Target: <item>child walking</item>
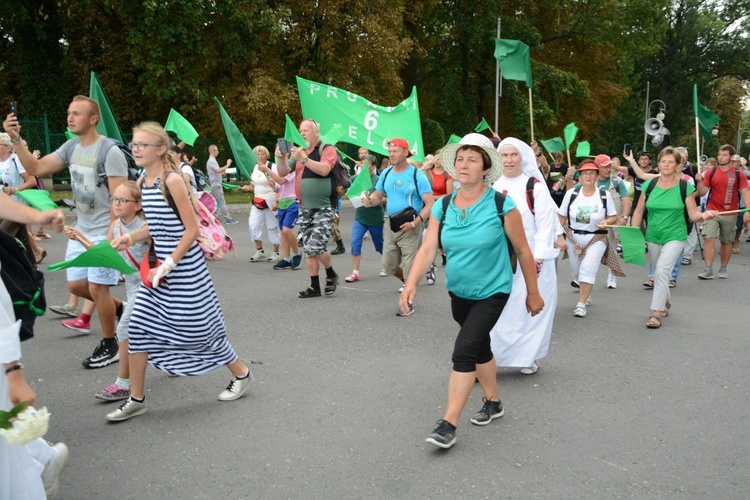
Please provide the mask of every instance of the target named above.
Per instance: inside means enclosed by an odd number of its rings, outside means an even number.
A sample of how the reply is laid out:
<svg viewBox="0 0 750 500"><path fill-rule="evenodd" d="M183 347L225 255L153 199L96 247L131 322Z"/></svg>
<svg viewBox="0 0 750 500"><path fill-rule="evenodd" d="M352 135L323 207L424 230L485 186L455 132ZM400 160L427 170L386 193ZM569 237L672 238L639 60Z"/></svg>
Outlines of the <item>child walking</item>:
<svg viewBox="0 0 750 500"><path fill-rule="evenodd" d="M143 241L150 237L158 260L157 266L148 272L149 286L142 284L135 299L129 326L130 382L130 397L120 408L105 417L111 421L122 421L147 412L144 388L147 363L172 375L190 376L208 373L226 364L233 376L228 386L217 398L222 401L236 400L242 396L253 378L251 371L239 358L227 340L224 318L204 257L196 240L199 231L188 188L173 159L168 155L169 139L162 126L154 122L145 122L135 128L131 147L137 164L145 168L145 177L139 180L147 226L113 240L112 245L119 250L127 248L135 241Z"/></svg>

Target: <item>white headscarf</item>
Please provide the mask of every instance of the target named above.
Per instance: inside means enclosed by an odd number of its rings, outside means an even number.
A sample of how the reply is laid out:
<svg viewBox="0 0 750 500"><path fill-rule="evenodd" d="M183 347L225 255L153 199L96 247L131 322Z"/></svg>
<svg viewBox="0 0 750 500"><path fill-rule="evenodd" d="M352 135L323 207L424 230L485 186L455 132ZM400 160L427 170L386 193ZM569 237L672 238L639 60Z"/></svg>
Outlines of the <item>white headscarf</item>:
<svg viewBox="0 0 750 500"><path fill-rule="evenodd" d="M537 178L542 184L546 185L546 182L536 162L536 156L531 147L521 140L511 137L507 137L499 143L497 150L499 154L503 148L507 146L513 146L518 150L521 157L522 165L521 163L522 173L528 176Z"/></svg>

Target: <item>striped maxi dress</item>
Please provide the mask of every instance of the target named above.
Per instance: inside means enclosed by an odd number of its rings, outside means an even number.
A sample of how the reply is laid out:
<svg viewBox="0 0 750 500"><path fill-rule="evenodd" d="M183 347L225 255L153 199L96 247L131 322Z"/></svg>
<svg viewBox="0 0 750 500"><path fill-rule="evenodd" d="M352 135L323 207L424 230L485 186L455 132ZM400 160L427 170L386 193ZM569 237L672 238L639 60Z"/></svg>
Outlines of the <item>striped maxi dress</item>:
<svg viewBox="0 0 750 500"><path fill-rule="evenodd" d="M148 352L150 365L168 373L184 376L202 375L239 359L227 339L224 317L203 254L195 241L185 255L157 288L150 288L140 284L129 326L129 353ZM152 187L142 184L143 208L157 256L163 262L176 248L185 229L179 218L165 200L160 188L160 179Z"/></svg>

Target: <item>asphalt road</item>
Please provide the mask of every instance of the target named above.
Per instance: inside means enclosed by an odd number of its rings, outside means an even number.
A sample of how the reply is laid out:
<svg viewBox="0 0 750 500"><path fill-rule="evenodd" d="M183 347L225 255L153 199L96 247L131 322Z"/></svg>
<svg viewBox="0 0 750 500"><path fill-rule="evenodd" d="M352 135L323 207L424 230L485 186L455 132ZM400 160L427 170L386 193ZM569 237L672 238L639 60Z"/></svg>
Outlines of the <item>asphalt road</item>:
<svg viewBox="0 0 750 500"><path fill-rule="evenodd" d="M361 282L347 285L342 279L351 271L351 254L333 257L342 285L333 297L302 300L296 294L308 285L307 271L274 271L269 264L248 262L253 250L244 213L230 230L238 246L237 256L208 264L225 313L231 343L243 358L251 361L256 380L242 399L221 403L215 398L229 381L228 369L198 378L171 378L149 367L147 375L148 414L112 425L103 417L118 405L94 399L95 392L114 381L117 365L90 371L80 365L101 337L96 317L91 335L76 335L58 325L61 318L49 312L37 321L36 338L24 344L24 362L38 396L37 407L46 406L53 416L47 438L68 444L72 456L63 476L59 499L157 498L535 498L747 498L750 481L750 410L747 288L750 245L744 242L730 264L730 280L698 281L699 264L684 268L674 293L672 312L660 330L645 329L651 294L642 288L645 270L629 264L617 290L604 289L605 271L600 272L587 319L572 317L577 295L571 287L568 261L560 263L558 308L550 353L535 376L524 376L511 369L497 372L506 415L483 428L471 425L468 418L481 406L481 392L477 386L462 417L457 444L447 453L423 442L444 410L451 352L458 326L452 320L441 267L435 286L421 285L412 317L395 318L398 281L376 276L381 266L370 241L364 244ZM67 299L64 272L46 273L48 304L62 303ZM49 253L46 264L63 260L65 239L58 235L43 244ZM348 251L353 210L346 207L342 225ZM113 291L123 297L123 285Z"/></svg>

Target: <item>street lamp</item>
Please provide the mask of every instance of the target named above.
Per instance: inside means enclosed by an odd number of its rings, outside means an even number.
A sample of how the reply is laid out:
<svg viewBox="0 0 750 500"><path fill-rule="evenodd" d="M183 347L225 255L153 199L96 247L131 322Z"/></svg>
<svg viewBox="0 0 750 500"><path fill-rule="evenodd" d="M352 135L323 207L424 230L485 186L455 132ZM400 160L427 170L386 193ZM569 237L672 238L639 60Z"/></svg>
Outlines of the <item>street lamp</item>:
<svg viewBox="0 0 750 500"><path fill-rule="evenodd" d="M654 136L652 143L653 145L658 147L663 141L665 137L670 134L669 130L664 126L663 121L665 117L666 105L662 100L657 99L650 102L647 107L647 117L650 113L651 106L655 103L659 103L659 112L657 113L655 118L648 118L644 124L644 149L645 151L648 136Z"/></svg>

